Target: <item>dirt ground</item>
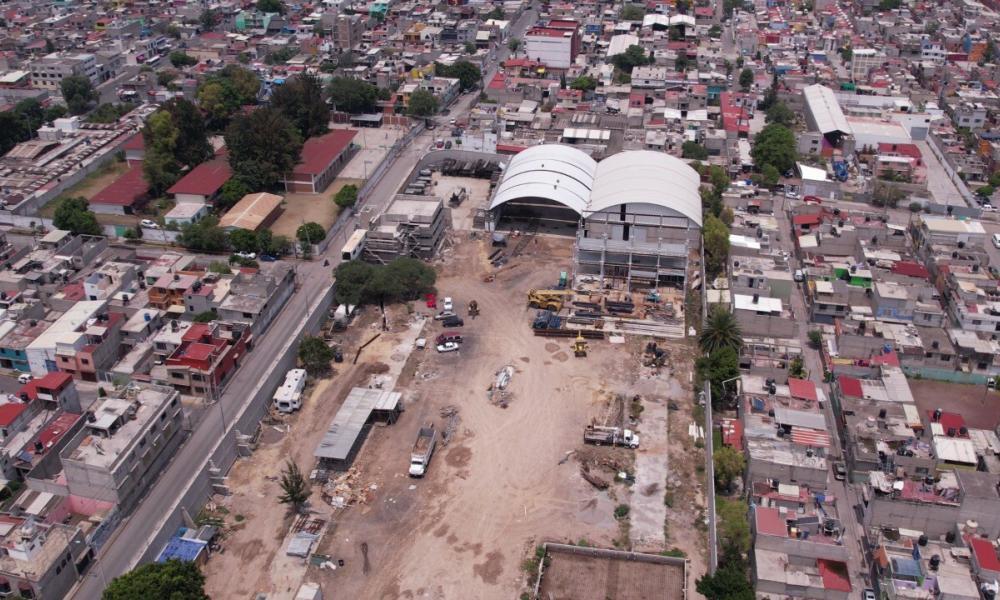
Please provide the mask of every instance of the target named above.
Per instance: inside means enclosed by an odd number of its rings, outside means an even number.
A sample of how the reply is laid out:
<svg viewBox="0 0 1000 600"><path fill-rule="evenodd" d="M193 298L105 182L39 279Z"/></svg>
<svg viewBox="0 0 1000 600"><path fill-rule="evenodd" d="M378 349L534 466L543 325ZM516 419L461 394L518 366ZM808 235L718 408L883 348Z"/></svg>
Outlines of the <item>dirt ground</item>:
<svg viewBox="0 0 1000 600"><path fill-rule="evenodd" d="M358 132L353 141L360 148L340 173L340 177L352 179L364 180L382 161L395 141L406 134L407 129L400 126L385 125L379 128L370 128L364 127L358 128ZM336 125L335 127L349 128L349 125Z"/></svg>
<svg viewBox="0 0 1000 600"><path fill-rule="evenodd" d="M270 228L275 235L284 235L294 239L297 229L306 222L315 222L327 229L331 226L339 213L339 207L331 200L341 188L349 184L361 185L362 181L348 178L338 177L323 194L291 193L286 194L282 212Z"/></svg>
<svg viewBox="0 0 1000 600"><path fill-rule="evenodd" d="M128 170L128 164L123 161L113 161L89 175L55 199L45 205L39 212L40 216L47 218L52 218L59 201L65 198L82 196L88 200Z"/></svg>
<svg viewBox="0 0 1000 600"><path fill-rule="evenodd" d="M490 187L490 180L468 177L445 176L439 171L433 171L431 180L435 183L434 193L439 196L447 203L453 192L461 188L466 188L468 196L459 206L451 208L453 228L457 230L473 230L473 217L476 209L481 208L488 198Z"/></svg>
<svg viewBox="0 0 1000 600"><path fill-rule="evenodd" d="M603 600L610 598L617 600L683 600L683 569L679 566L581 556L564 553L550 553L550 563L545 569L539 596L547 600Z"/></svg>
<svg viewBox="0 0 1000 600"><path fill-rule="evenodd" d="M1000 412L996 408L996 403L1000 397L1000 393L987 390L986 385L958 384L932 380L908 378L910 389L922 417L926 418L927 413L938 408L961 414L970 428L988 429L993 430L1000 424Z"/></svg>

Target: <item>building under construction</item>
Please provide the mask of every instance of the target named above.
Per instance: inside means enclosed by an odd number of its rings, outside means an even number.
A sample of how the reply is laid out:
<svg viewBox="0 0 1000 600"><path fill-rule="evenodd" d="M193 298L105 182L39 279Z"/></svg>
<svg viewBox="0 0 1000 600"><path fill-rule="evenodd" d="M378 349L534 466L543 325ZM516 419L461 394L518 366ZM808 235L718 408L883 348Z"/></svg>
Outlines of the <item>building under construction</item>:
<svg viewBox="0 0 1000 600"><path fill-rule="evenodd" d="M364 260L377 263L386 263L398 257L404 256L425 259L432 258L440 246L444 235L447 218L447 214L442 198L432 196L401 194L397 194L383 213L372 219L365 237L363 256Z"/></svg>
<svg viewBox="0 0 1000 600"><path fill-rule="evenodd" d="M496 229L506 218L533 230L541 227L550 230L574 228L576 234L575 269L577 276L589 276L599 280L601 287L627 288L684 287L690 250L697 247L702 221L699 174L683 161L661 152L643 151L622 152L597 162L576 148L554 144L532 146L514 156L507 166L489 205L489 225Z"/></svg>

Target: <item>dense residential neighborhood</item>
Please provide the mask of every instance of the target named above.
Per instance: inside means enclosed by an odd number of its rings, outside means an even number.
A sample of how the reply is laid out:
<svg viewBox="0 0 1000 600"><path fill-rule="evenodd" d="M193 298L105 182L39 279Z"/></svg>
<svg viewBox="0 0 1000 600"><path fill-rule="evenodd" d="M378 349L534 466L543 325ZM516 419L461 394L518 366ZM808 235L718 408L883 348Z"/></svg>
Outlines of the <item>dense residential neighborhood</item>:
<svg viewBox="0 0 1000 600"><path fill-rule="evenodd" d="M689 0L561 3L536 0L119 2L10 0L0 10L0 598L149 599L495 598L598 600L994 600L1000 592L1000 122L1000 2L986 1Z"/></svg>

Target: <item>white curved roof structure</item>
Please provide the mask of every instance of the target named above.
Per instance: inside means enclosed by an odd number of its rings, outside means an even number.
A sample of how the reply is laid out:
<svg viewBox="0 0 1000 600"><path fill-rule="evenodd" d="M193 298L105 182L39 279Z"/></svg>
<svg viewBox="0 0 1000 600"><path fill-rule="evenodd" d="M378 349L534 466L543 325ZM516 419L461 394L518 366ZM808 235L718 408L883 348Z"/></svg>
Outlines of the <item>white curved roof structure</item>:
<svg viewBox="0 0 1000 600"><path fill-rule="evenodd" d="M525 198L541 198L559 203L583 215L591 195L597 163L585 153L569 146L557 144L544 144L527 148L513 157L508 164L490 206L491 210L507 201Z"/></svg>
<svg viewBox="0 0 1000 600"><path fill-rule="evenodd" d="M700 178L697 172L680 159L660 152L646 151L628 151L611 156L598 163L580 150L561 144L545 144L531 147L514 156L509 163L490 205L490 211L509 201L533 198L546 199L560 204L585 217L624 204L648 204L675 212L702 227L701 197L699 192Z"/></svg>
<svg viewBox="0 0 1000 600"><path fill-rule="evenodd" d="M702 223L701 199L699 190L700 178L697 172L680 159L661 152L647 151L628 151L611 156L601 161L598 165L588 207L590 213L602 211L621 204L644 203L673 210L688 218L700 227Z"/></svg>

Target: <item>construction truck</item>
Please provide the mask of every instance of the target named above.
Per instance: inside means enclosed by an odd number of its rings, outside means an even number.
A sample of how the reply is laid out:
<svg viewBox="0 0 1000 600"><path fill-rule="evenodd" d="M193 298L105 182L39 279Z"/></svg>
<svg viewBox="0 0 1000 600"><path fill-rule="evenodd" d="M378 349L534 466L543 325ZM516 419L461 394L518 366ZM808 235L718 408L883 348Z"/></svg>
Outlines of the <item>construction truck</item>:
<svg viewBox="0 0 1000 600"><path fill-rule="evenodd" d="M640 442L639 436L631 430L604 426L588 425L584 431L584 442L596 445L610 445L625 446L634 449L638 447Z"/></svg>
<svg viewBox="0 0 1000 600"><path fill-rule="evenodd" d="M437 437L437 432L433 426L423 427L419 430L418 437L412 449L410 462L409 475L413 477L421 477L425 474L436 445Z"/></svg>
<svg viewBox="0 0 1000 600"><path fill-rule="evenodd" d="M540 308L558 312L562 309L563 303L573 295L573 292L569 290L541 290L533 289L528 292L528 303L531 308Z"/></svg>

